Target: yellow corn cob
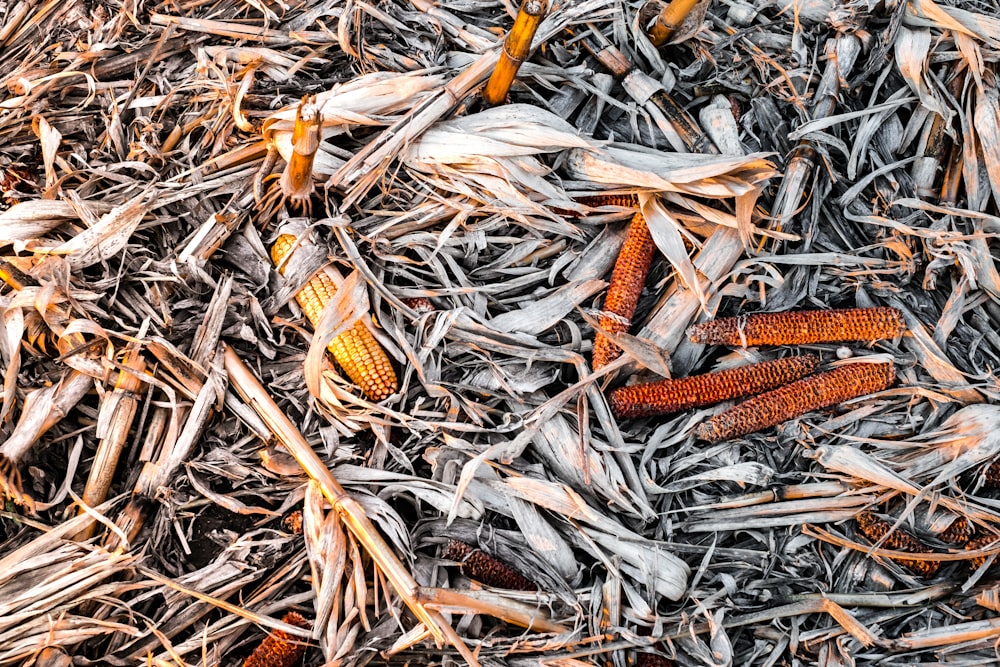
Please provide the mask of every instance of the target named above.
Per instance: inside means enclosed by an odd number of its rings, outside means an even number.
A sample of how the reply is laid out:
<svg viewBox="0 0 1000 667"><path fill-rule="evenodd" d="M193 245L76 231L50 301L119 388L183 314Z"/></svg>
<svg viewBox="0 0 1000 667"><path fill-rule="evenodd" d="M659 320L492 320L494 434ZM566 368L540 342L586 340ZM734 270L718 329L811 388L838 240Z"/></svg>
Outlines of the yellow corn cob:
<svg viewBox="0 0 1000 667"><path fill-rule="evenodd" d="M854 363L806 377L749 399L710 419L698 427L696 434L697 438L714 443L752 433L783 422L811 411L831 406L856 397L876 392L891 386L896 377L893 363Z"/></svg>
<svg viewBox="0 0 1000 667"><path fill-rule="evenodd" d="M349 378L373 401L383 400L398 390L397 379L388 356L363 322L359 321L354 327L333 338L328 345L328 349ZM336 292L336 287L332 279L324 272L320 270L296 293L296 300L314 327L318 325L324 308ZM280 266L297 241L293 235L284 234L278 237L271 249L272 258L275 264Z"/></svg>
<svg viewBox="0 0 1000 667"><path fill-rule="evenodd" d="M855 518L860 533L876 544L888 534L881 547L890 550L914 553L929 553L933 550L907 531L897 528L890 533L892 525L869 511L863 511ZM919 576L928 577L933 576L939 568L939 561L934 561L899 559L892 559L897 563L909 569Z"/></svg>
<svg viewBox="0 0 1000 667"><path fill-rule="evenodd" d="M463 574L469 578L492 587L526 591L535 591L539 588L532 582L505 564L488 555L479 549L459 540L451 540L443 556L444 559L458 562L462 568Z"/></svg>
<svg viewBox="0 0 1000 667"><path fill-rule="evenodd" d="M692 342L713 345L742 346L807 344L824 342L871 341L894 338L906 331L901 312L895 308L879 307L829 310L801 311L759 314L719 319L695 325L689 328L688 335Z"/></svg>
<svg viewBox="0 0 1000 667"><path fill-rule="evenodd" d="M262 641L244 663L244 667L291 667L300 661L306 650L306 645L303 640L292 636L280 630L276 630ZM284 623L304 629L311 629L308 621L296 612L289 612L281 619Z"/></svg>
<svg viewBox="0 0 1000 667"><path fill-rule="evenodd" d="M637 212L633 218L626 238L614 268L603 308L604 314L599 319L600 328L616 334L628 331L656 249L642 212ZM623 351L602 333L596 333L594 342L592 366L596 370L615 360Z"/></svg>
<svg viewBox="0 0 1000 667"><path fill-rule="evenodd" d="M820 360L813 355L796 356L675 380L671 379L619 388L609 394L610 407L618 418L629 418L659 415L711 404L768 390L800 378L816 369Z"/></svg>

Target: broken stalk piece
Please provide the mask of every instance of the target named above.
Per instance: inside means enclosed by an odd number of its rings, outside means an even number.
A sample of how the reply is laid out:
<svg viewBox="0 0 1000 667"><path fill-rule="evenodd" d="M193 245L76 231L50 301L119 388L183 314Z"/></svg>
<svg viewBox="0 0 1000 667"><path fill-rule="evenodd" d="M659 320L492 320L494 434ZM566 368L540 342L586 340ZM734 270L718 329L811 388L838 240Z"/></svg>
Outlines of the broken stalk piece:
<svg viewBox="0 0 1000 667"><path fill-rule="evenodd" d="M656 47L663 45L681 25L700 0L671 0L658 14L650 24L647 30L647 34L650 41Z"/></svg>
<svg viewBox="0 0 1000 667"><path fill-rule="evenodd" d="M279 180L281 195L294 205L307 205L314 190L313 175L313 163L321 142L322 116L321 106L316 103L316 96L305 96L296 111L296 118L292 136L292 154Z"/></svg>
<svg viewBox="0 0 1000 667"><path fill-rule="evenodd" d="M438 612L427 608L417 599L418 585L410 573L381 536L366 514L362 506L347 493L295 426L273 401L254 374L246 367L232 348L224 345L224 364L231 383L238 393L262 418L277 440L287 449L319 487L347 528L364 548L400 598L439 643L446 642L454 647L471 667L478 667L478 661L453 628Z"/></svg>
<svg viewBox="0 0 1000 667"><path fill-rule="evenodd" d="M486 104L493 106L501 104L505 101L510 88L520 66L527 58L530 51L531 43L539 25L547 12L548 6L547 0L523 0L514 23L505 40L500 58L483 91L483 98Z"/></svg>
<svg viewBox="0 0 1000 667"><path fill-rule="evenodd" d="M599 48L584 40L583 44L621 83L626 92L650 114L657 126L671 143L674 149L680 152L707 153L719 153L718 149L706 133L699 127L697 123L663 87L659 82L641 71L618 49L607 40L596 28L592 28L592 33L602 42Z"/></svg>
<svg viewBox="0 0 1000 667"><path fill-rule="evenodd" d="M104 394L99 411L96 435L100 440L82 496L83 507L95 507L106 500L122 452L137 411L142 390L144 385L140 378L147 368L138 346L133 343L127 347L123 361L112 391ZM91 523L75 536L81 542L93 536L96 524Z"/></svg>
<svg viewBox="0 0 1000 667"><path fill-rule="evenodd" d="M861 40L853 34L843 34L829 40L826 45L827 63L820 82L815 93L811 120L815 121L830 117L836 109L837 98L841 88L841 83L853 67L861 49ZM779 233L797 212L809 178L817 159L817 155L809 140L803 138L793 150L787 168L776 195L773 208L774 227Z"/></svg>

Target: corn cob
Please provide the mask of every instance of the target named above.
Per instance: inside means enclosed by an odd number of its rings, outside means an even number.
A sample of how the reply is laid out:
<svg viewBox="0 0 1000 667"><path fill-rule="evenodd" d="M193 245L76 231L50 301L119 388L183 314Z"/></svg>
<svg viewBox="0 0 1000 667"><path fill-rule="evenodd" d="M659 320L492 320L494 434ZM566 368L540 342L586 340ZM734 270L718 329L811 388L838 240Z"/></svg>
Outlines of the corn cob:
<svg viewBox="0 0 1000 667"><path fill-rule="evenodd" d="M244 662L244 667L291 667L299 661L305 653L306 647L305 643L283 631L277 630L264 639L261 643ZM289 612L281 619L284 623L305 629L311 628L307 620L295 612Z"/></svg>
<svg viewBox="0 0 1000 667"><path fill-rule="evenodd" d="M612 391L609 396L610 407L618 418L630 418L660 415L696 407L703 406L768 390L802 377L815 370L820 360L813 355L804 355L790 357L742 367L675 380L671 379L619 388Z"/></svg>
<svg viewBox="0 0 1000 667"><path fill-rule="evenodd" d="M471 579L492 587L524 591L535 591L539 588L532 582L505 564L486 554L482 551L464 542L457 540L451 540L443 556L445 560L455 561L460 564L463 574Z"/></svg>
<svg viewBox="0 0 1000 667"><path fill-rule="evenodd" d="M879 307L833 310L823 310L769 313L719 319L695 325L687 329L691 342L704 344L738 346L811 344L823 342L872 341L895 338L906 330L900 311L894 308Z"/></svg>
<svg viewBox="0 0 1000 667"><path fill-rule="evenodd" d="M328 345L328 349L351 381L355 383L370 400L379 401L395 393L398 387L396 376L388 357L363 321L358 321L354 327L333 338ZM305 314L314 327L318 326L324 307L337 291L334 282L324 271L319 271L297 292L296 299ZM285 234L278 237L271 249L272 260L280 267L296 243L295 236Z"/></svg>
<svg viewBox="0 0 1000 667"><path fill-rule="evenodd" d="M674 667L675 662L659 654L647 653L638 653L636 657L636 663L637 667Z"/></svg>
<svg viewBox="0 0 1000 667"><path fill-rule="evenodd" d="M783 422L814 410L825 408L856 397L876 392L889 387L895 379L895 369L893 363L855 363L806 377L749 399L710 419L696 429L696 437L714 443L752 433Z"/></svg>
<svg viewBox="0 0 1000 667"><path fill-rule="evenodd" d="M1000 488L1000 462L993 462L987 467L983 473L983 486L990 489Z"/></svg>
<svg viewBox="0 0 1000 667"><path fill-rule="evenodd" d="M965 544L965 550L968 551L978 550L995 544L1000 538L994 534L984 534L972 539ZM969 560L969 566L974 570L978 570L986 561L989 556L978 556Z"/></svg>
<svg viewBox="0 0 1000 667"><path fill-rule="evenodd" d="M402 298L401 301L407 306L413 310L419 315L430 313L435 311L436 309L433 303L428 299L424 297L412 297L408 298Z"/></svg>
<svg viewBox="0 0 1000 667"><path fill-rule="evenodd" d="M626 208L639 208L639 203L638 196L633 193L618 193L616 194L600 194L577 197L577 201L590 207L615 206Z"/></svg>
<svg viewBox="0 0 1000 667"><path fill-rule="evenodd" d="M287 532L298 535L303 534L303 515L301 510L294 510L285 516L282 520L282 525Z"/></svg>
<svg viewBox="0 0 1000 667"><path fill-rule="evenodd" d="M960 545L966 545L974 535L975 529L971 522L963 516L959 516L943 531L937 535L938 539L949 544Z"/></svg>
<svg viewBox="0 0 1000 667"><path fill-rule="evenodd" d="M869 511L863 511L855 518L859 532L875 544L885 537L882 547L888 550L901 551L912 553L931 553L933 550L907 531L897 528L892 531L892 525ZM937 571L940 564L936 561L931 561L900 559L891 559L895 562L909 569L917 575L925 577L933 576Z"/></svg>
<svg viewBox="0 0 1000 667"><path fill-rule="evenodd" d="M615 333L627 332L650 267L656 247L641 212L637 212L633 218L625 241L614 267L599 325L603 330ZM593 352L593 369L600 369L621 355L621 349L599 331L595 336Z"/></svg>

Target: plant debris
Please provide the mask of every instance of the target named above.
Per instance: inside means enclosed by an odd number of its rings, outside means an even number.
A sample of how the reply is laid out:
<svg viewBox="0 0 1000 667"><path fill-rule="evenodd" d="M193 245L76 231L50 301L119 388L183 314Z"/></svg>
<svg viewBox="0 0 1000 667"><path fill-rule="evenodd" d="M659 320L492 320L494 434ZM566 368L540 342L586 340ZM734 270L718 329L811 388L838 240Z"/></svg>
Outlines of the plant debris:
<svg viewBox="0 0 1000 667"><path fill-rule="evenodd" d="M258 664L670 665L697 666L992 664L1000 631L998 471L1000 464L1000 279L994 258L1000 225L1000 5L990 0L662 0L505 3L425 0L148 3L0 1L0 499L0 665L254 665L254 647L279 647ZM752 384L759 370L796 362L809 367ZM362 337L367 356L336 352L349 335ZM687 338L728 326L726 336Z"/></svg>

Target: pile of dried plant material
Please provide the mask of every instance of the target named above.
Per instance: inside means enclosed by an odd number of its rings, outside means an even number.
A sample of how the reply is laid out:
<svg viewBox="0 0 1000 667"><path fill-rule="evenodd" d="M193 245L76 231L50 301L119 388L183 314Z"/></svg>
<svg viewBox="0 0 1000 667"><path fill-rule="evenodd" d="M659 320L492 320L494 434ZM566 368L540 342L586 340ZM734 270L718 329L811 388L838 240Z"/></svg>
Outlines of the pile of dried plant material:
<svg viewBox="0 0 1000 667"><path fill-rule="evenodd" d="M1000 8L995 0L804 0L618 1L366 0L135 2L0 0L0 498L0 665L347 665L975 665L993 663L1000 634L1000 386L1000 280L994 260L1000 223Z"/></svg>

